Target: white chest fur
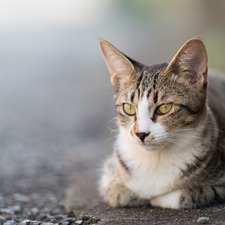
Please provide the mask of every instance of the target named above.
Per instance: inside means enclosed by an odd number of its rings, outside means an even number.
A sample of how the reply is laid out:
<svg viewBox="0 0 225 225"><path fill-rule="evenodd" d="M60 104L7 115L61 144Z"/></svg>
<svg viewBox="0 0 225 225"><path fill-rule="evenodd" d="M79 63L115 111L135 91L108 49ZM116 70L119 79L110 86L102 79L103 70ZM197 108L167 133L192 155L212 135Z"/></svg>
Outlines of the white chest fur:
<svg viewBox="0 0 225 225"><path fill-rule="evenodd" d="M177 150L166 149L152 152L144 150L140 147L134 144L130 139L124 130L122 129L119 136L118 141L119 152L120 152L122 158L131 171L131 176L129 181L125 184L128 188L136 193L139 197L144 198L150 199L154 197L162 194L170 190L173 186L176 180L178 180L182 174L182 170L186 170L186 165L192 163L195 158L194 155L197 155L197 146L186 149L175 149Z"/></svg>

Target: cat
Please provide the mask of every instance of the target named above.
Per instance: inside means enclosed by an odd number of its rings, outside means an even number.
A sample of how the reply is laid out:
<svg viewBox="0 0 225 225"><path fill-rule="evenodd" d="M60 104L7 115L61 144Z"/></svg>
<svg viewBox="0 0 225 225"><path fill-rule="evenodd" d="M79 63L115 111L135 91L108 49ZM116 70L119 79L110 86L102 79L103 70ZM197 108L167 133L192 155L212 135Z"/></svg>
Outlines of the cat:
<svg viewBox="0 0 225 225"><path fill-rule="evenodd" d="M100 48L111 75L111 82L115 90L116 110L118 115L119 131L114 152L107 160L104 165L102 175L99 184L100 193L112 207L131 207L145 205L150 205L158 207L179 209L198 208L225 201L225 134L222 130L225 130L225 79L208 73L208 58L205 46L201 39L194 38L187 41L180 49L169 64L165 63L149 66L138 62L126 56L105 40L99 39Z"/></svg>

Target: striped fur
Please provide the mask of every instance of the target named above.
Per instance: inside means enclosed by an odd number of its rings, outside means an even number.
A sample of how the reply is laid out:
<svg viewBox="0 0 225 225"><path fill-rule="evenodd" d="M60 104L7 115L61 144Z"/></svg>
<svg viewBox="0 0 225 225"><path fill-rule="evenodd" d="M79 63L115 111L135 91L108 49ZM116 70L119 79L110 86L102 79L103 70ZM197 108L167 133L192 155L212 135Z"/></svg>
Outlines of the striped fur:
<svg viewBox="0 0 225 225"><path fill-rule="evenodd" d="M114 154L106 161L100 183L100 192L106 201L113 207L126 206L136 206L148 204L168 208L197 208L225 201L225 98L225 80L212 74L208 75L207 64L207 53L203 42L199 39L191 39L184 44L169 64L165 63L148 66L135 61L126 56L104 40L99 41L102 52L111 74L111 81L116 93L116 107L120 130L117 140ZM129 116L125 113L123 107L124 102L136 107L136 115ZM165 114L161 114L158 110L158 106L169 103L173 104L171 110Z"/></svg>

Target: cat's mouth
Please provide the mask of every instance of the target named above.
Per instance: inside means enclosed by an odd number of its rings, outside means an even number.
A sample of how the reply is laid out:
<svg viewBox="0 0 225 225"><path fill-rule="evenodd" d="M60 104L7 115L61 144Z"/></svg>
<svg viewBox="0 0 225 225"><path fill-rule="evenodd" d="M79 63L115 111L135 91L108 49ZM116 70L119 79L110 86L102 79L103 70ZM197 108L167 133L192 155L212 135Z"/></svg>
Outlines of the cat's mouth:
<svg viewBox="0 0 225 225"><path fill-rule="evenodd" d="M148 151L156 151L161 149L165 147L167 142L168 133L167 132L163 134L161 134L161 133L157 135L158 134L154 135L152 134L148 135L142 142L140 139L136 138L131 135L130 136L130 137L135 144L139 147Z"/></svg>
<svg viewBox="0 0 225 225"><path fill-rule="evenodd" d="M160 149L162 145L157 141L156 140L148 141L138 141L132 138L133 142L139 147L145 150L150 151L155 151Z"/></svg>
<svg viewBox="0 0 225 225"><path fill-rule="evenodd" d="M135 133L132 126L128 134L129 137L136 146L138 146L138 147L148 151L155 151L163 148L163 147L167 141L168 136L168 132L164 131L164 132L153 133L155 132L150 133L150 132L146 134L144 138L143 139L140 135L140 132L138 136L136 133ZM127 132L126 130L125 132Z"/></svg>

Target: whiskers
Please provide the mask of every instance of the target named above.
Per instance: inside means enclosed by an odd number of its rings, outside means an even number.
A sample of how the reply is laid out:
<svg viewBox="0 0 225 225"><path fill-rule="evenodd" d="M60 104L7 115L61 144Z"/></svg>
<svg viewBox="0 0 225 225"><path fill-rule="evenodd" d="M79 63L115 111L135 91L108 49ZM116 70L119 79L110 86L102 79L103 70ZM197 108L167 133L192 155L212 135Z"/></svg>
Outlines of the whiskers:
<svg viewBox="0 0 225 225"><path fill-rule="evenodd" d="M112 132L110 133L119 133L120 130L118 129L113 129L108 126L107 128Z"/></svg>
<svg viewBox="0 0 225 225"><path fill-rule="evenodd" d="M159 146L163 149L165 149L165 140L167 140L168 135L167 131L166 133L162 133L156 134L154 136L155 140L151 143L151 145L156 147L158 146L159 148Z"/></svg>
<svg viewBox="0 0 225 225"><path fill-rule="evenodd" d="M110 120L109 120L107 124L108 124L118 119L118 117L116 116L114 117Z"/></svg>
<svg viewBox="0 0 225 225"><path fill-rule="evenodd" d="M116 135L112 137L105 141L108 142L111 140L116 139L118 135Z"/></svg>
<svg viewBox="0 0 225 225"><path fill-rule="evenodd" d="M195 135L189 134L187 133L192 130L194 130L191 128L189 129L185 129L169 132L164 133L162 134L158 134L154 135L155 137L155 144L161 145L160 146L163 148L172 148L172 149L176 148L178 149L183 148L195 142L199 139L203 139ZM191 141L192 139L192 143Z"/></svg>
<svg viewBox="0 0 225 225"><path fill-rule="evenodd" d="M193 145L197 142L199 141L201 143L201 147L203 143L210 145L212 149L218 149L211 141L206 138L203 138L199 136L202 133L197 132L197 134L191 134L189 133L195 129L193 128L188 128L190 129L186 129L176 130L171 132L168 139L167 140L172 143L178 143L181 145L180 147L188 146Z"/></svg>
<svg viewBox="0 0 225 225"><path fill-rule="evenodd" d="M109 126L106 127L110 130L110 132L115 134L115 133L117 134L107 140L106 142L107 142L113 139L117 138L118 134L120 131L119 129L114 129ZM107 124L113 123L111 122L117 123L117 117L115 117L111 119Z"/></svg>

